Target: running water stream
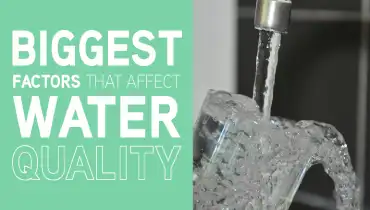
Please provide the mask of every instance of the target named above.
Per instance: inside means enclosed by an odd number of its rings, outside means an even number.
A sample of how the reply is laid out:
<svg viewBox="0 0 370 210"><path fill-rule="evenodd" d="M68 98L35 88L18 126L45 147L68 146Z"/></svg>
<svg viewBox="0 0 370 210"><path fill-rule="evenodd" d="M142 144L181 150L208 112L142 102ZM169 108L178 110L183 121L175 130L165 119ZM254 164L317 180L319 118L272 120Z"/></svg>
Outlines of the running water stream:
<svg viewBox="0 0 370 210"><path fill-rule="evenodd" d="M257 55L256 60L256 71L254 87L253 94L253 98L256 102L264 116L265 120L269 118L271 114L271 109L273 97L273 92L275 80L275 76L278 60L278 54L280 46L281 38L281 34L267 31L261 30L259 34L259 38Z"/></svg>

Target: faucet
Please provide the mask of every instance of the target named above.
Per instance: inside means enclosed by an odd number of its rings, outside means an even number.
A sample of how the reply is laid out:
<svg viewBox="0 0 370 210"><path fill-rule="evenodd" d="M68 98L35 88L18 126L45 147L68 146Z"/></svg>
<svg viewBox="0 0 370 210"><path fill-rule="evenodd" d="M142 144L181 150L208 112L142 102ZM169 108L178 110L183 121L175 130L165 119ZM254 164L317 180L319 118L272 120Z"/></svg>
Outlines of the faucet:
<svg viewBox="0 0 370 210"><path fill-rule="evenodd" d="M292 4L290 0L257 0L255 13L254 24L256 29L261 30L276 32L284 34L288 33L288 27L290 23L291 9L291 4Z"/></svg>

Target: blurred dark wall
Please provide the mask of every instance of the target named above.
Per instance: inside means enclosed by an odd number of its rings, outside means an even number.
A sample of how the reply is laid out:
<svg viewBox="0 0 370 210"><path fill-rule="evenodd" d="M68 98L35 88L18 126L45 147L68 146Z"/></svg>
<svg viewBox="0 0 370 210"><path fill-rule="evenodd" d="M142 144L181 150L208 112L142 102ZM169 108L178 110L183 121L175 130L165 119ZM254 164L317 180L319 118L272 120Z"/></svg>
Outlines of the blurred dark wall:
<svg viewBox="0 0 370 210"><path fill-rule="evenodd" d="M288 35L283 36L276 77L272 115L298 120L314 120L328 123L334 125L344 136L347 142L353 165L358 164L356 158L356 143L358 87L358 80L362 26L360 19L354 20L355 15L360 15L361 2L357 0L293 0L293 8L298 9L296 14L303 9L305 13L318 10L346 11L353 16L344 17L329 21L324 18L322 20L298 19L293 18ZM257 50L258 32L253 26L253 18L247 18L254 14L239 14L238 33L238 92L252 97L255 68L255 59ZM320 166L315 166L308 173L304 179L299 191L322 197L332 201L333 183ZM292 203L291 209L304 210L321 209L299 202ZM239 0L239 8L253 8L256 1L246 0ZM370 205L370 196L368 192L365 198L367 205ZM370 160L366 164L370 170ZM370 183L366 184L370 189ZM242 10L246 12L251 10Z"/></svg>

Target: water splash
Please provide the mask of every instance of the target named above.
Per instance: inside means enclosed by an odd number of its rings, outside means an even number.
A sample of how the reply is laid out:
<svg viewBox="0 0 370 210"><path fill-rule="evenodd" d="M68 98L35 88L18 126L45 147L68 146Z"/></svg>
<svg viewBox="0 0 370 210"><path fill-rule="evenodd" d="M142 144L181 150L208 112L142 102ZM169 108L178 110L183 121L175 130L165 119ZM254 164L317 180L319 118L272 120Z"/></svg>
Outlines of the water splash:
<svg viewBox="0 0 370 210"><path fill-rule="evenodd" d="M359 210L359 188L356 176L353 169L346 144L342 136L333 126L313 121L304 121L296 122L286 119L273 117L268 122L264 119L255 102L251 99L243 96L230 94L223 92L214 92L213 97L208 97L208 101L202 108L201 114L194 131L194 139L210 146L204 149L194 164L194 170L195 178L193 183L194 210L218 210L223 209L246 210L287 210L307 170L314 164L322 164L326 172L333 180L335 184L335 196L338 210Z"/></svg>

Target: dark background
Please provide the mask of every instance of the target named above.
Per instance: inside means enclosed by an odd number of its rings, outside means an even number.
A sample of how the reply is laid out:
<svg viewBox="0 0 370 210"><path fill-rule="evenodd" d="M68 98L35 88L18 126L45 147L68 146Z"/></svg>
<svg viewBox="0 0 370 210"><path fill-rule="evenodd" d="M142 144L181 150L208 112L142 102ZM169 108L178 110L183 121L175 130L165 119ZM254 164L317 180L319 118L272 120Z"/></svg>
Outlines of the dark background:
<svg viewBox="0 0 370 210"><path fill-rule="evenodd" d="M370 154L365 153L365 158L361 159L357 157L361 148L370 149L368 142L370 136L366 135L365 144L358 139L358 118L364 114L368 120L369 115L358 109L359 97L370 98L369 91L359 91L359 73L368 71L369 65L360 66L360 48L364 43L369 50L369 34L364 31L364 25L370 22L361 21L361 0L293 0L293 13L288 35L283 36L280 50L278 66L276 77L272 115L298 120L313 120L325 122L334 125L343 135L347 142L353 165L358 172L367 171L358 175L363 178L370 174L370 161L365 161L370 158ZM253 11L255 4L255 0L239 0L238 31L238 60L237 64L238 92L251 97L253 88L255 65L255 60L257 49L258 31L253 28ZM297 210L335 209L333 195L333 183L320 166L315 166L308 171L290 209ZM365 192L365 199L366 206L370 206L370 183L367 182ZM320 16L314 12L319 12L325 15ZM370 60L369 55L365 53L367 60ZM363 35L368 40L362 41ZM335 17L329 14L340 14ZM365 130L369 130L370 122ZM366 108L369 114L370 109Z"/></svg>

